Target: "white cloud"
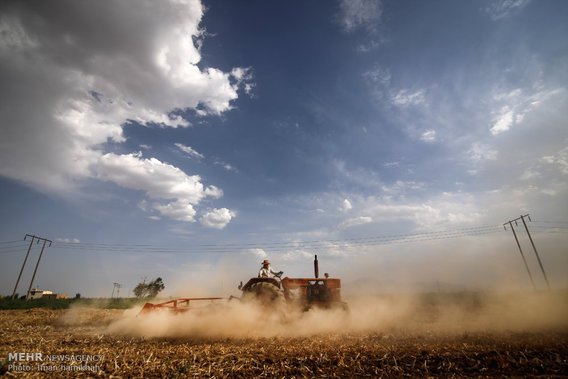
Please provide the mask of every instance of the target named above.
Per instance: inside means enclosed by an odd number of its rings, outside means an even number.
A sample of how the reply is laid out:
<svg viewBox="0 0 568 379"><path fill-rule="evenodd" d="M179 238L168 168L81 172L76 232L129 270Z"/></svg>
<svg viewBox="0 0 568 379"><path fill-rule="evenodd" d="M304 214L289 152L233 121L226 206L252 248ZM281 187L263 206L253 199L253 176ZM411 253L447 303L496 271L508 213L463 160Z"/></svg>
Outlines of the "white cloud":
<svg viewBox="0 0 568 379"><path fill-rule="evenodd" d="M352 209L353 207L351 203L348 199L344 199L344 200L339 210L343 212L346 212Z"/></svg>
<svg viewBox="0 0 568 379"><path fill-rule="evenodd" d="M540 81L536 81L533 85L534 88L522 91L519 87L511 90L498 87L493 90L493 112L492 126L490 129L491 135L497 135L508 131L514 126L521 124L525 119L526 115L538 108L547 100L564 91L562 88L550 89L544 89Z"/></svg>
<svg viewBox="0 0 568 379"><path fill-rule="evenodd" d="M132 189L145 191L150 198L177 199L185 200L193 204L198 204L205 196L222 197L222 191L213 186L205 188L198 175L189 176L178 168L153 158L145 159L138 154L117 155L111 152L102 156L97 167L98 177L104 180L109 180L123 187Z"/></svg>
<svg viewBox="0 0 568 379"><path fill-rule="evenodd" d="M201 178L197 175L189 176L178 168L153 158L147 159L142 158L141 154L132 154L120 155L109 153L101 157L97 166L98 177L103 180L111 181L125 188L144 191L149 198L156 199L175 200L164 204L159 202L152 204L152 208L164 216L181 221L193 222L196 212L194 208L204 198L208 196L219 199L224 193L215 186L205 187L201 182ZM138 205L140 209L146 210L148 205L145 200Z"/></svg>
<svg viewBox="0 0 568 379"><path fill-rule="evenodd" d="M376 65L373 69L363 72L362 76L371 84L373 93L379 102L387 101L399 108L404 108L410 106L424 106L428 104L426 96L427 92L427 89L421 88L398 88L392 84L392 76L390 70Z"/></svg>
<svg viewBox="0 0 568 379"><path fill-rule="evenodd" d="M531 0L493 0L487 8L485 8L485 12L487 12L493 21L495 21L507 17L513 13L522 9L529 4Z"/></svg>
<svg viewBox="0 0 568 379"><path fill-rule="evenodd" d="M235 172L239 172L239 170L235 167L228 163L218 160L213 163L216 165L222 166L225 170Z"/></svg>
<svg viewBox="0 0 568 379"><path fill-rule="evenodd" d="M420 138L422 141L427 142L434 142L436 139L436 131L434 130L428 130L424 132L423 132Z"/></svg>
<svg viewBox="0 0 568 379"><path fill-rule="evenodd" d="M262 249L258 248L254 249L251 249L249 252L253 254L257 257L261 259L266 259L268 256L266 252Z"/></svg>
<svg viewBox="0 0 568 379"><path fill-rule="evenodd" d="M105 154L104 145L107 141L124 142L123 125L131 120L147 126L188 127L190 123L177 115L179 110L192 109L202 115L218 115L233 108L240 89L250 93L254 85L250 68L234 68L227 72L211 67L200 68L201 55L200 49L204 36L200 23L205 11L200 0L142 1L126 1L97 3L62 1L46 7L38 7L25 3L0 4L0 78L4 88L0 95L0 120L3 134L0 143L0 175L15 179L41 191L61 193L80 189L84 179L98 178L114 182L123 187L145 191L152 199L170 199L171 203L157 205L159 211L178 219L191 219L193 207L205 196L220 197L222 191L212 186L204 188L198 175L189 176L178 169L154 159L143 159L134 155Z"/></svg>
<svg viewBox="0 0 568 379"><path fill-rule="evenodd" d="M251 67L244 68L238 67L233 69L231 73L232 77L236 80L236 86L239 87L242 85L246 94L253 97L252 91L256 85L253 81L253 72Z"/></svg>
<svg viewBox="0 0 568 379"><path fill-rule="evenodd" d="M537 178L541 176L541 174L529 168L524 171L520 177L521 180L529 180Z"/></svg>
<svg viewBox="0 0 568 379"><path fill-rule="evenodd" d="M364 27L370 30L374 30L382 15L382 4L380 0L340 0L340 19L339 21L346 32L351 32L360 27Z"/></svg>
<svg viewBox="0 0 568 379"><path fill-rule="evenodd" d="M470 160L475 163L484 161L489 160L496 160L498 156L498 151L492 149L487 145L475 142L471 146L468 152L467 151Z"/></svg>
<svg viewBox="0 0 568 379"><path fill-rule="evenodd" d="M313 252L300 249L296 249L288 251L283 255L282 254L281 259L285 261L299 261L304 262L309 259L313 259Z"/></svg>
<svg viewBox="0 0 568 379"><path fill-rule="evenodd" d="M425 103L425 91L421 89L412 92L406 89L403 89L391 95L391 100L395 105L399 106L416 105L420 105Z"/></svg>
<svg viewBox="0 0 568 379"><path fill-rule="evenodd" d="M194 217L196 213L193 207L189 202L183 200L180 200L163 205L158 203L153 205L153 208L162 214L162 215L178 221L193 222L195 221Z"/></svg>
<svg viewBox="0 0 568 379"><path fill-rule="evenodd" d="M400 163L398 162L387 162L383 164L383 167L389 168L398 167L400 166Z"/></svg>
<svg viewBox="0 0 568 379"><path fill-rule="evenodd" d="M184 145L180 143L175 143L175 146L179 148L182 151L186 153L191 157L194 157L199 159L203 159L204 157L204 155L196 151L192 148L189 146Z"/></svg>
<svg viewBox="0 0 568 379"><path fill-rule="evenodd" d="M477 142L471 144L470 149L466 151L466 158L469 162L467 163L471 166L467 171L470 175L475 176L479 174L482 168L486 167L489 162L497 160L499 153L497 150L492 149L489 145Z"/></svg>
<svg viewBox="0 0 568 379"><path fill-rule="evenodd" d="M372 82L384 85L389 85L391 81L391 75L390 70L384 68L380 66L376 66L376 67L363 73L363 77L371 81Z"/></svg>
<svg viewBox="0 0 568 379"><path fill-rule="evenodd" d="M218 229L222 229L237 215L233 212L226 208L222 208L220 209L214 209L204 214L200 219L201 224L207 227Z"/></svg>
<svg viewBox="0 0 568 379"><path fill-rule="evenodd" d="M409 181L401 181L399 180L390 185L382 185L381 188L384 194L390 197L402 197L415 192L419 191L424 190L425 184L421 182Z"/></svg>
<svg viewBox="0 0 568 379"><path fill-rule="evenodd" d="M474 224L479 221L481 215L474 196L470 194L457 192L455 193L446 192L436 195L432 195L425 201L415 201L404 198L397 200L393 200L389 198L384 198L370 197L364 200L364 207L366 214L376 222L392 222L396 220L408 220L414 222L418 230L427 230L435 228L441 225L457 225Z"/></svg>
<svg viewBox="0 0 568 379"><path fill-rule="evenodd" d="M55 242L70 243L80 243L80 240L76 238L71 238L73 239L67 238L56 238Z"/></svg>
<svg viewBox="0 0 568 379"><path fill-rule="evenodd" d="M493 135L496 135L509 130L512 125L513 125L514 121L514 112L507 107L505 107L497 117L493 126L490 130Z"/></svg>
<svg viewBox="0 0 568 379"><path fill-rule="evenodd" d="M549 156L545 156L540 159L541 162L557 167L562 174L568 174L568 147L565 147L554 155Z"/></svg>
<svg viewBox="0 0 568 379"><path fill-rule="evenodd" d="M358 216L360 217L351 218L341 223L339 227L342 229L352 227L359 226L365 224L370 223L374 220L370 217L366 216Z"/></svg>

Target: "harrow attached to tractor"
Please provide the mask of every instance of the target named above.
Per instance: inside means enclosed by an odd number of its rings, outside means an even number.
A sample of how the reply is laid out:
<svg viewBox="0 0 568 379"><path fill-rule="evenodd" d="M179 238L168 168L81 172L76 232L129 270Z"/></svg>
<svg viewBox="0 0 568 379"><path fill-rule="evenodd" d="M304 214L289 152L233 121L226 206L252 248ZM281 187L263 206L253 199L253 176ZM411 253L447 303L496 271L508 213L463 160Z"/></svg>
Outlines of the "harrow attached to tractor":
<svg viewBox="0 0 568 379"><path fill-rule="evenodd" d="M185 312L193 308L189 304L193 301L207 301L222 300L225 298L217 297L204 297L200 298L180 298L164 302L158 304L146 303L141 310L139 314L142 314L156 310L163 309L170 310L176 312Z"/></svg>

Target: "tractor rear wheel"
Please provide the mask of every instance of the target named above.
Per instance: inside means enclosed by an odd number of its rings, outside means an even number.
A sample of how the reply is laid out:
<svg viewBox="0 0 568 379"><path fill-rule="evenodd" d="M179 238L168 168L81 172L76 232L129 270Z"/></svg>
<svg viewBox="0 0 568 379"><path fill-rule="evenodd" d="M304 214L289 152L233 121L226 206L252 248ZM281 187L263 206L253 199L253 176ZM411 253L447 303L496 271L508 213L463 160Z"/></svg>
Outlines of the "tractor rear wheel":
<svg viewBox="0 0 568 379"><path fill-rule="evenodd" d="M246 300L251 300L256 301L262 305L262 306L276 310L281 310L285 308L286 302L283 291L274 285L266 282L259 282L251 285L249 290L243 295Z"/></svg>

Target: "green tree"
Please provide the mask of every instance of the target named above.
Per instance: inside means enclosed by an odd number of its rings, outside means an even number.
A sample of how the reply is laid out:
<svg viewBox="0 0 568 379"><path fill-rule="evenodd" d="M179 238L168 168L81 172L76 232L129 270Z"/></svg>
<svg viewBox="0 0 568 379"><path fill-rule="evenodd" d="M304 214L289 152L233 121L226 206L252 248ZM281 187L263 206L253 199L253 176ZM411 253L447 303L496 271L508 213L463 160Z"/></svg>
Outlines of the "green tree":
<svg viewBox="0 0 568 379"><path fill-rule="evenodd" d="M164 283L160 277L159 277L154 280L148 283L147 284L145 280L141 283L136 286L133 291L134 295L139 298L152 298L157 296L159 292L161 292L165 287Z"/></svg>

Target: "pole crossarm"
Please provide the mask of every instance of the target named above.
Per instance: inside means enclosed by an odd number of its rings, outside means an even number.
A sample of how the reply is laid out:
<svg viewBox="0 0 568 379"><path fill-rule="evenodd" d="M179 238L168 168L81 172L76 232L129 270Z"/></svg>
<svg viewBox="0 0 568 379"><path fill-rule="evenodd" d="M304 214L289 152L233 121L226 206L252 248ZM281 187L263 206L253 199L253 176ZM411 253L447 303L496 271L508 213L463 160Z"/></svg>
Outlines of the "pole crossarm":
<svg viewBox="0 0 568 379"><path fill-rule="evenodd" d="M518 225L517 222L518 220L522 220L524 217L528 217L530 221L530 215L528 214L524 215L523 215L517 218L504 223L503 224L503 225L506 231L506 225L509 224L512 228L512 224L514 221L516 225Z"/></svg>

